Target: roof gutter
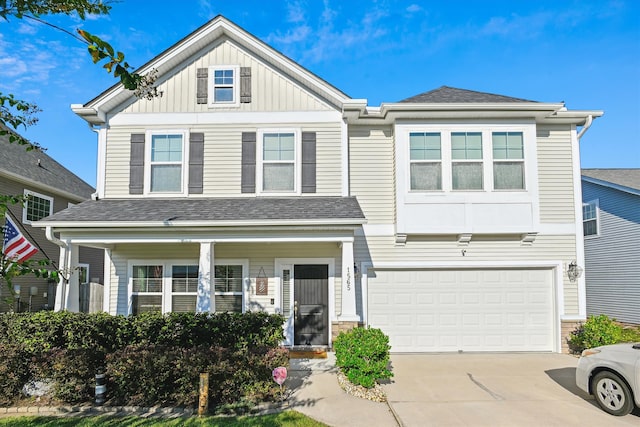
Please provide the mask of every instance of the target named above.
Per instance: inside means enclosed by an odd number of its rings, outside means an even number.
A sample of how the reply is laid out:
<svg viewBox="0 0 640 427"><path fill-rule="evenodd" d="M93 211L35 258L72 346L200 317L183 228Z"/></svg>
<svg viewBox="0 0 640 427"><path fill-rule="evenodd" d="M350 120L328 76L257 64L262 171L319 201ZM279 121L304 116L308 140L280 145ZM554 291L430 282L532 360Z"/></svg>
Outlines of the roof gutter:
<svg viewBox="0 0 640 427"><path fill-rule="evenodd" d="M578 142L584 134L590 127L593 121L593 116L590 114L589 114L583 127L577 135L577 136Z"/></svg>

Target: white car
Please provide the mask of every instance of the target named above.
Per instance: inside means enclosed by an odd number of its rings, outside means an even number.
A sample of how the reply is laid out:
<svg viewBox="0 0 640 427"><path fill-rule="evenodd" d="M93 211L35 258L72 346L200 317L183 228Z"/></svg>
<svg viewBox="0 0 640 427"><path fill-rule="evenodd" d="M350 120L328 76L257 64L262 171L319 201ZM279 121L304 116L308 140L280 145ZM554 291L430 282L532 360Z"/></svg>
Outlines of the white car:
<svg viewBox="0 0 640 427"><path fill-rule="evenodd" d="M634 409L634 405L640 408L640 344L626 343L604 346L588 349L583 351L579 360L576 371L576 383L579 388L590 394L594 395L596 401L603 410L613 415L620 416L626 415Z"/></svg>

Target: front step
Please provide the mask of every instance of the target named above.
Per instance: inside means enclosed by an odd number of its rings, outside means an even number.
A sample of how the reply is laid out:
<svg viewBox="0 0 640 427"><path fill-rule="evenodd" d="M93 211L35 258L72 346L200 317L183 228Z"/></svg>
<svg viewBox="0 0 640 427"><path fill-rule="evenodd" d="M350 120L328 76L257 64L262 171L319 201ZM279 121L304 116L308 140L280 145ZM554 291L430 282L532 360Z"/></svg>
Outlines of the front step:
<svg viewBox="0 0 640 427"><path fill-rule="evenodd" d="M289 359L326 359L327 357L328 346L295 346L290 349L289 354Z"/></svg>

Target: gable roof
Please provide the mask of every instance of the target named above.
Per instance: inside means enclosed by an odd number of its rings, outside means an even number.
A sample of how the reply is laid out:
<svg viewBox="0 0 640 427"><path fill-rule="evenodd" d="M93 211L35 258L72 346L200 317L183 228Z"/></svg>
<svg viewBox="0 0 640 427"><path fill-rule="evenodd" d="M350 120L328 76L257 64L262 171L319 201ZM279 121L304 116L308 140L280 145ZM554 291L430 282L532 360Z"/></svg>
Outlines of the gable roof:
<svg viewBox="0 0 640 427"><path fill-rule="evenodd" d="M39 150L27 151L25 146L14 143L10 143L8 135L0 136L0 175L26 182L38 187L45 188L50 191L62 194L70 199L80 201L88 199L95 190L91 186L67 169L44 152Z"/></svg>
<svg viewBox="0 0 640 427"><path fill-rule="evenodd" d="M162 199L158 198L134 199L110 199L90 200L54 214L39 222L39 226L76 226L84 227L91 225L109 227L135 226L140 227L177 226L279 225L316 224L333 224L352 225L365 223L366 219L355 197L268 197L236 198Z"/></svg>
<svg viewBox="0 0 640 427"><path fill-rule="evenodd" d="M205 49L218 39L225 37L243 47L258 58L262 60L299 83L302 87L316 94L340 111L343 103L350 98L343 92L251 34L221 15L214 18L161 53L139 68L135 72L141 74L145 74L152 70L157 70L157 82L162 82L165 76L170 76L172 71L194 55ZM106 114L133 97L133 92L124 88L121 83L117 83L85 104L72 104L72 110L90 123L96 124L105 123Z"/></svg>
<svg viewBox="0 0 640 427"><path fill-rule="evenodd" d="M632 168L624 169L582 169L581 172L583 180L634 194L640 195L640 168Z"/></svg>
<svg viewBox="0 0 640 427"><path fill-rule="evenodd" d="M399 101L401 103L497 103L520 102L537 102L528 100L500 95L476 91L445 86L440 87Z"/></svg>

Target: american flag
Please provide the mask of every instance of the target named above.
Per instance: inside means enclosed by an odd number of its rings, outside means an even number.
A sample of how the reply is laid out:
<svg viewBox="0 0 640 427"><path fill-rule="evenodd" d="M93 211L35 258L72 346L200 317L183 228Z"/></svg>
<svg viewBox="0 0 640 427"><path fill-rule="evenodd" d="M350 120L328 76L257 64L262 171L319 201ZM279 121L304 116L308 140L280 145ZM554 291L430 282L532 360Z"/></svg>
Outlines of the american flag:
<svg viewBox="0 0 640 427"><path fill-rule="evenodd" d="M38 249L25 238L16 225L9 216L6 216L6 224L4 232L3 251L5 257L16 262L24 262L38 252Z"/></svg>

